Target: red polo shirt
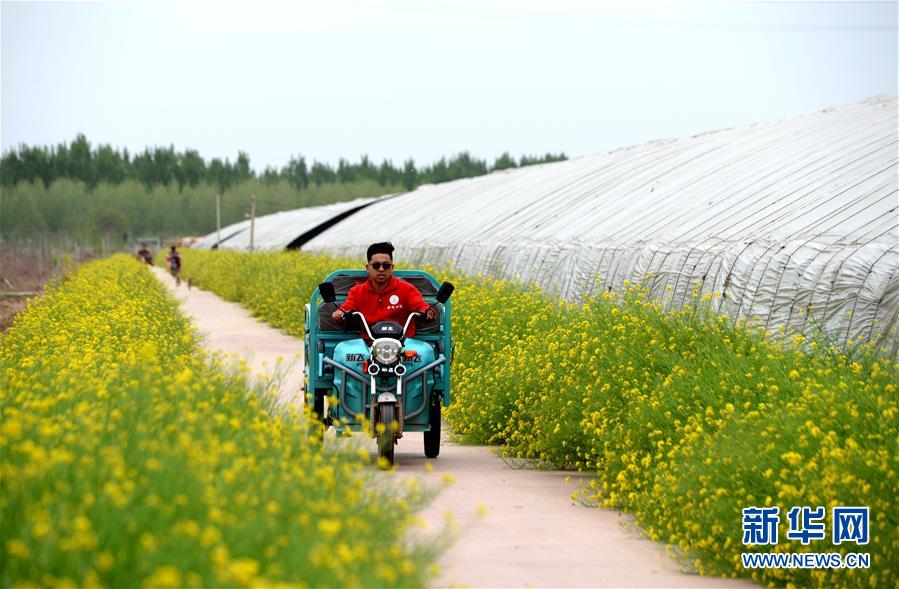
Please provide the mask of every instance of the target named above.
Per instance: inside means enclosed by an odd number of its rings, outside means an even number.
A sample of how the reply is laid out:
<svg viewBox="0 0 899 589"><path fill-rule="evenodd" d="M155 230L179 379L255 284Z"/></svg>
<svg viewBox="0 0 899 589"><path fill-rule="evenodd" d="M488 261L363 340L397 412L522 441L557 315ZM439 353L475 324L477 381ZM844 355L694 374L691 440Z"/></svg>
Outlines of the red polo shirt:
<svg viewBox="0 0 899 589"><path fill-rule="evenodd" d="M413 285L392 275L390 280L384 289L380 291L375 291L370 279L356 285L351 288L345 301L340 307L343 311L358 311L363 313L370 327L380 321L394 321L403 326L411 312L425 312L429 306L420 293ZM408 328L407 337L413 337L415 333L415 325L413 321Z"/></svg>

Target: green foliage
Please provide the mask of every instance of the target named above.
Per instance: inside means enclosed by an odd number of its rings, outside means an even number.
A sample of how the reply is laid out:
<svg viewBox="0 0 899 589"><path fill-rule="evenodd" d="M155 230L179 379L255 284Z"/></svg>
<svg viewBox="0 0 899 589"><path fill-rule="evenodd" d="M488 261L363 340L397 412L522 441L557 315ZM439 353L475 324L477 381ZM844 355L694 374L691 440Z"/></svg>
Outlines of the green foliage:
<svg viewBox="0 0 899 589"><path fill-rule="evenodd" d="M504 152L502 155L497 158L493 166L493 170L501 170L510 168L514 168L518 167L518 165L514 158L511 157L508 152Z"/></svg>
<svg viewBox="0 0 899 589"><path fill-rule="evenodd" d="M521 167L538 164L564 161L568 159L566 155L560 152L559 154L548 153L541 157L539 156L521 156L519 163L519 167Z"/></svg>
<svg viewBox="0 0 899 589"><path fill-rule="evenodd" d="M788 342L772 341L764 331L750 329L703 310L701 301L667 313L640 288L628 286L626 293L607 293L582 305L566 305L520 285L484 278L476 279L433 272L455 282L453 332L456 343L453 401L447 415L455 434L465 442L498 445L510 456L594 474L582 498L631 512L651 538L671 544L690 566L705 575L748 576L767 584L824 587L896 587L899 568L899 478L899 365L867 348L855 349L851 357L804 342L798 335ZM743 569L739 557L742 551L741 508L768 505L780 506L782 515L793 506L870 506L871 542L865 546L821 542L808 545L786 540L786 517L782 517L779 552L862 552L871 554L871 570ZM204 287L245 304L262 318L295 333L302 333L301 304L329 271L360 263L295 253L255 255L191 251L186 255Z"/></svg>
<svg viewBox="0 0 899 589"><path fill-rule="evenodd" d="M426 495L422 488L384 486L365 465L368 455L338 448L324 452L294 408L278 406L267 392L248 392L243 375L233 375L201 354L196 335L160 282L134 259L124 255L86 265L28 308L0 342L0 469L0 586L159 587L423 587L434 546L422 541L411 547L407 533Z"/></svg>
<svg viewBox="0 0 899 589"><path fill-rule="evenodd" d="M127 150L119 151L106 144L94 148L82 133L69 144L62 143L54 147L21 146L4 154L0 163L0 178L4 187L11 187L23 182L41 182L47 187L56 180L65 179L81 181L92 189L102 182L115 186L130 179L150 188L158 185L196 188L205 182L221 192L258 177L251 168L249 156L240 151L235 162L214 158L207 164L196 150L189 149L177 153L173 146L147 148L132 157ZM567 159L564 154L547 154L543 157L523 156L518 165L507 152L498 158L492 169L484 161L474 158L467 152L462 152L448 159L442 158L431 166L416 169L413 160L406 160L402 168L396 168L389 159L376 166L365 154L357 164L340 157L336 170L327 163L315 162L310 167L302 155L293 156L281 170L268 167L258 176L265 184L273 184L282 179L298 190L305 190L309 185L335 184L348 185L365 181L377 182L382 187L402 184L408 191L421 184L436 183L486 174L490 171Z"/></svg>
<svg viewBox="0 0 899 589"><path fill-rule="evenodd" d="M127 230L128 220L126 216L122 211L115 209L101 207L94 210L92 217L93 222L98 231L104 235L108 236L114 233L121 233Z"/></svg>
<svg viewBox="0 0 899 589"><path fill-rule="evenodd" d="M590 501L632 512L651 538L674 545L691 567L704 574L748 576L765 583L823 587L894 586L899 568L896 473L899 469L899 399L896 395L897 365L868 349L857 349L853 357L804 346L800 335L788 343L772 341L765 332L735 325L726 317L704 312L701 302L667 313L639 287L577 305L560 304L538 293L486 279L471 285L463 281L456 302L457 365L453 406L447 414L455 432L468 442L502 445L506 455L595 474L582 496ZM862 505L871 507L871 544L833 546L828 540L806 546L785 539L786 520L783 516L778 552L868 552L874 564L871 571L743 570L739 553L754 549L742 546L742 507L778 505L784 515L792 506Z"/></svg>
<svg viewBox="0 0 899 589"><path fill-rule="evenodd" d="M15 241L41 234L75 237L92 235L99 228L95 223L98 214L108 217L113 210L118 218L117 227L134 235L190 235L205 234L215 230L215 197L218 188L205 182L194 186L186 185L181 191L174 185L155 184L149 188L133 180L127 180L117 185L101 183L91 190L83 181L55 180L48 187L41 183L21 183L12 188L0 187L0 231L5 239ZM284 179L269 183L253 179L240 183L221 194L222 226L243 220L249 209L250 194L257 195L257 216L284 210L319 205L402 191L401 185L381 185L376 181L366 180L347 185L341 184L312 185L299 191Z"/></svg>
<svg viewBox="0 0 899 589"><path fill-rule="evenodd" d="M47 234L69 237L96 236L95 231L108 234L109 212L97 213L98 209L115 209L126 216L113 224L137 234L190 235L210 233L215 227L214 194L222 195L222 224L227 225L244 219L251 193L258 195L257 215L294 208L325 204L412 190L418 186L483 175L491 171L486 162L464 152L418 169L410 158L398 169L387 159L377 166L364 154L357 164L341 158L336 169L326 163L314 161L310 167L302 155L293 156L281 170L269 167L256 177L247 154L240 151L235 162L213 158L208 164L196 150L175 151L174 147L153 147L133 156L104 144L94 148L81 133L70 144L62 143L55 147L32 147L23 145L4 154L0 163L0 232L7 241ZM544 158L523 156L520 166L567 159L563 155L547 154ZM495 161L494 170L517 166L507 152ZM91 221L104 216L103 229Z"/></svg>

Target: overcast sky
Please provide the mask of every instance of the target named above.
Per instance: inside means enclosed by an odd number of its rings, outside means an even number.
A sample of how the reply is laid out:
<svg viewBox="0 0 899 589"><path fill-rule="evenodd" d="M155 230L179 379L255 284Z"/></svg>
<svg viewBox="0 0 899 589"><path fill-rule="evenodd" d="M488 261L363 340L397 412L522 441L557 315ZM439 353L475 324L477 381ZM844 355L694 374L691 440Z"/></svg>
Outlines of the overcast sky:
<svg viewBox="0 0 899 589"><path fill-rule="evenodd" d="M205 157L235 158L239 149L248 152L254 169L284 165L293 153L334 164L339 157L405 160L427 163L464 150L491 161L504 150L516 155L563 151L574 157L652 140L789 117L897 91L897 2L607 2L449 0L445 1L291 2L2 2L2 148L69 141L80 131L90 140L136 151L155 144L197 149Z"/></svg>

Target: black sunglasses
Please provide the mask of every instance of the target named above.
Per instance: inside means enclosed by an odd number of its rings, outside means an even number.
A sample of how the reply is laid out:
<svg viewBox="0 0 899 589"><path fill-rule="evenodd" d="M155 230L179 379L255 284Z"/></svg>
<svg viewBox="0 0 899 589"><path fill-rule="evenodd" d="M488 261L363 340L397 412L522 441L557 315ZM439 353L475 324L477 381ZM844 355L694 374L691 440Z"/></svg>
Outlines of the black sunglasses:
<svg viewBox="0 0 899 589"><path fill-rule="evenodd" d="M384 270L389 270L392 266L392 262L371 262L370 265L374 270L378 271L383 267Z"/></svg>

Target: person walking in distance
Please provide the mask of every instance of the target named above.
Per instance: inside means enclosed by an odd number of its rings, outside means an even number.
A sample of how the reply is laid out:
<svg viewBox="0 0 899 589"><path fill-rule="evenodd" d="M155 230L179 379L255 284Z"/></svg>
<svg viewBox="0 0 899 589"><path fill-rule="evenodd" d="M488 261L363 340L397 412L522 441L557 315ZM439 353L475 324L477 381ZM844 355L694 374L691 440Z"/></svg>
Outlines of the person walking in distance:
<svg viewBox="0 0 899 589"><path fill-rule="evenodd" d="M141 243L141 248L137 251L137 256L139 260L148 265L153 265L152 254L148 248L146 243Z"/></svg>
<svg viewBox="0 0 899 589"><path fill-rule="evenodd" d="M166 259L171 275L174 277L176 286L180 286L180 272L182 264L181 257L176 248L177 247L173 245Z"/></svg>

